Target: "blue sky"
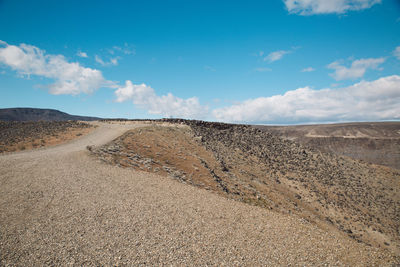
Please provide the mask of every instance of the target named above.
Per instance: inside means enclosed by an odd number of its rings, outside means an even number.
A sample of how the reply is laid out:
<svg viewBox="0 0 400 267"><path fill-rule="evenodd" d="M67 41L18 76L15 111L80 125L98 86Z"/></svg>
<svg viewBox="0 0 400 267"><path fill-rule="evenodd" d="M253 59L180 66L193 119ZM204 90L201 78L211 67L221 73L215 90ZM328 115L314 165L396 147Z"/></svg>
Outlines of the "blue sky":
<svg viewBox="0 0 400 267"><path fill-rule="evenodd" d="M285 124L324 122L400 120L400 1L390 0L297 0L231 1L94 1L0 1L0 108L15 107L55 108L73 114L107 117L144 118L179 117L233 122Z"/></svg>

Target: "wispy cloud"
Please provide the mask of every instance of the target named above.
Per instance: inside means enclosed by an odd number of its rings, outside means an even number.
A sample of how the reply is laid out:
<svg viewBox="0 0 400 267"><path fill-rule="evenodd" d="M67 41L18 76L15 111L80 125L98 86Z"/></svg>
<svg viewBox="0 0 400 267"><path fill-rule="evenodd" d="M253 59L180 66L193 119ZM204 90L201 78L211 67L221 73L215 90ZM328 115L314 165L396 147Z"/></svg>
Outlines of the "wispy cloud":
<svg viewBox="0 0 400 267"><path fill-rule="evenodd" d="M118 65L118 60L121 58L117 56L118 57L111 58L107 61L104 61L100 56L96 55L95 56L95 61L101 65L104 66L108 66L112 65L114 66Z"/></svg>
<svg viewBox="0 0 400 267"><path fill-rule="evenodd" d="M333 62L327 66L327 68L334 69L336 71L334 73L330 74L333 78L337 80L354 79L363 77L367 69L378 69L378 66L383 63L385 59L381 57L382 58L370 58L354 60L349 68L342 65L340 61L337 61Z"/></svg>
<svg viewBox="0 0 400 267"><path fill-rule="evenodd" d="M292 52L291 50L278 50L280 51L276 51L272 52L265 57L264 60L265 61L267 61L271 63L274 62L283 58L283 56Z"/></svg>
<svg viewBox="0 0 400 267"><path fill-rule="evenodd" d="M86 52L78 51L77 54L77 56L84 58L88 58L88 56Z"/></svg>
<svg viewBox="0 0 400 267"><path fill-rule="evenodd" d="M129 80L127 80L124 87L119 87L115 92L116 98L116 102L132 101L134 105L146 110L151 114L162 115L168 117L174 117L195 118L199 119L204 118L208 115L208 107L202 106L197 98L195 97L184 99L177 97L169 93L167 95L159 96L155 93L154 89L144 84L136 85Z"/></svg>
<svg viewBox="0 0 400 267"><path fill-rule="evenodd" d="M294 46L289 50L280 50L269 53L269 54L262 60L267 61L270 63L277 61L281 59L286 55L292 53L301 47L297 46Z"/></svg>
<svg viewBox="0 0 400 267"><path fill-rule="evenodd" d="M114 66L118 65L120 60L121 60L124 55L135 55L136 52L134 46L124 43L124 45L120 46L113 46L112 48L104 49L104 50L108 52L107 54L97 55L95 55L95 61L101 65L104 66Z"/></svg>
<svg viewBox="0 0 400 267"><path fill-rule="evenodd" d="M43 50L31 45L21 44L18 46L10 45L3 41L0 41L0 63L4 64L22 75L35 75L55 80L54 83L46 86L51 94L65 94L76 95L82 93L91 93L101 87L112 87L113 83L104 79L101 71L81 66L78 62L68 62L66 58L62 55L49 55Z"/></svg>
<svg viewBox="0 0 400 267"><path fill-rule="evenodd" d="M126 55L134 55L136 54L136 50L135 50L134 46L127 44L129 43L124 43L124 45L122 46L113 46L113 48L109 51L113 51L110 53L114 54L115 52L116 51L122 53Z"/></svg>
<svg viewBox="0 0 400 267"><path fill-rule="evenodd" d="M361 10L370 8L374 5L382 2L382 0L283 0L284 3L289 13L294 13L302 15L327 14L331 13L342 14L351 11Z"/></svg>
<svg viewBox="0 0 400 267"><path fill-rule="evenodd" d="M266 53L264 51L260 51L258 52L249 54L252 56L257 57L264 57L262 56Z"/></svg>
<svg viewBox="0 0 400 267"><path fill-rule="evenodd" d="M345 88L316 90L306 87L286 92L285 94L246 100L244 102L227 107L213 110L213 114L219 121L234 122L279 123L335 122L344 121L365 121L388 120L396 120L400 119L400 92L400 76L393 75L369 82L364 81Z"/></svg>
<svg viewBox="0 0 400 267"><path fill-rule="evenodd" d="M302 68L301 72L312 72L316 70L312 67L308 67L303 69Z"/></svg>
<svg viewBox="0 0 400 267"><path fill-rule="evenodd" d="M393 52L393 54L396 58L400 60L400 46L397 46Z"/></svg>

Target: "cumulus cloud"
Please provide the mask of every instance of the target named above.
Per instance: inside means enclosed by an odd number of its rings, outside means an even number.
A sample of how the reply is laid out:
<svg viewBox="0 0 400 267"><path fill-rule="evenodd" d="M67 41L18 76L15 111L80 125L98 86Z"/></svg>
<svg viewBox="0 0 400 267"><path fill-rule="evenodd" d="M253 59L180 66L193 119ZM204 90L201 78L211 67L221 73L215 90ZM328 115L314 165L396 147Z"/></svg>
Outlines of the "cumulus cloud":
<svg viewBox="0 0 400 267"><path fill-rule="evenodd" d="M283 0L286 7L289 13L296 13L302 15L325 14L333 13L340 14L346 13L348 11L363 10L371 7L376 4L381 3L382 0Z"/></svg>
<svg viewBox="0 0 400 267"><path fill-rule="evenodd" d="M84 67L76 62L69 63L63 55L47 55L45 51L31 45L21 44L18 46L10 45L3 41L0 41L0 63L5 65L16 71L20 74L29 76L34 75L45 77L54 80L54 83L46 86L51 94L67 94L76 95L82 93L91 93L99 88L103 86L112 86L112 84L104 79L102 73L98 70Z"/></svg>
<svg viewBox="0 0 400 267"><path fill-rule="evenodd" d="M334 69L336 71L334 73L330 74L333 78L337 80L354 79L363 77L367 69L378 69L378 66L384 62L386 60L383 58L366 58L368 59L364 59L354 60L349 68L342 65L341 65L340 61L336 61L331 63L327 67L331 69Z"/></svg>
<svg viewBox="0 0 400 267"><path fill-rule="evenodd" d="M348 87L337 89L330 89L316 90L306 87L287 92L282 95L278 95L247 100L241 103L226 107L217 109L213 111L214 117L221 121L234 122L275 123L296 123L319 122L358 121L395 120L400 119L400 76L395 75L368 82L369 81L363 81Z"/></svg>
<svg viewBox="0 0 400 267"><path fill-rule="evenodd" d="M100 56L96 55L95 56L95 61L101 65L104 66L108 66L112 65L114 66L118 65L118 60L121 58L119 57L110 58L109 61L104 61Z"/></svg>
<svg viewBox="0 0 400 267"><path fill-rule="evenodd" d="M115 88L116 102L131 101L140 108L144 109L151 114L156 114L171 117L198 118L205 118L208 114L208 108L201 105L196 97L186 99L178 98L170 93L159 97L152 88L144 84L139 85L135 85L130 81L126 81L125 86L117 86L115 82L108 81L103 77L101 71L94 69L86 68L75 62L68 62L64 56L60 55L49 55L43 50L31 45L22 44L18 46L10 45L5 42L0 40L0 65L8 66L22 75L35 75L46 78L53 79L54 83L47 86L51 94L65 94L76 95L82 93L91 93L101 87ZM108 62L104 62L98 55L94 59L100 63L117 65L118 58L113 58Z"/></svg>
<svg viewBox="0 0 400 267"><path fill-rule="evenodd" d="M303 72L312 72L316 70L312 67L308 67L301 70Z"/></svg>
<svg viewBox="0 0 400 267"><path fill-rule="evenodd" d="M179 98L169 93L167 95L159 96L155 93L154 89L144 84L136 85L129 80L127 80L124 86L118 88L115 92L116 98L116 102L132 101L134 105L146 110L151 114L162 115L168 117L199 118L203 118L207 116L208 112L208 108L201 105L196 97L185 99Z"/></svg>
<svg viewBox="0 0 400 267"><path fill-rule="evenodd" d="M400 60L400 46L397 46L394 51L393 53L396 58Z"/></svg>
<svg viewBox="0 0 400 267"><path fill-rule="evenodd" d="M88 58L88 56L86 52L78 51L77 56L84 58Z"/></svg>
<svg viewBox="0 0 400 267"><path fill-rule="evenodd" d="M265 61L267 61L271 63L275 61L279 60L285 55L291 53L291 51L289 50L278 50L280 51L276 51L272 52L265 57L264 60Z"/></svg>

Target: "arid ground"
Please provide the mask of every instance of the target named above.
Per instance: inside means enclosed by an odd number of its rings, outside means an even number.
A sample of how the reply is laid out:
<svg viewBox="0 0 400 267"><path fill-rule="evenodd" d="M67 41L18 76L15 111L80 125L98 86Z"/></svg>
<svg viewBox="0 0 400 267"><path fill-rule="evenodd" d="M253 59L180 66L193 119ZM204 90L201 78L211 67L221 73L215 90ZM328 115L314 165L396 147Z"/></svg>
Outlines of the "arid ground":
<svg viewBox="0 0 400 267"><path fill-rule="evenodd" d="M347 158L323 153L249 126L237 126L190 121L174 121L164 122L92 122L98 127L89 133L61 145L0 155L0 265L36 266L43 265L243 265L251 266L290 265L390 266L399 262L399 172L394 169L367 164Z"/></svg>
<svg viewBox="0 0 400 267"><path fill-rule="evenodd" d="M400 122L365 122L363 123L349 123L335 124L313 125L287 126L256 126L257 128L269 131L283 138L295 141L304 145L312 147L322 151L350 157L355 159L362 160L369 163L383 165L393 168L400 169Z"/></svg>
<svg viewBox="0 0 400 267"><path fill-rule="evenodd" d="M88 133L95 128L91 125L86 123L74 121L42 121L34 122L0 121L0 153L7 152L12 152L36 148L52 146L63 143Z"/></svg>

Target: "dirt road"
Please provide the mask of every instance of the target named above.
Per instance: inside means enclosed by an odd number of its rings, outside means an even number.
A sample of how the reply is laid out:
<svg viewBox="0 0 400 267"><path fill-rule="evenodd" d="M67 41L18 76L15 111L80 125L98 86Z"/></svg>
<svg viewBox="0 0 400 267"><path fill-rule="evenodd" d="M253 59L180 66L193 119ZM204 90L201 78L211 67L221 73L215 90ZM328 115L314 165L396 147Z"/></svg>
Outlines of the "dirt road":
<svg viewBox="0 0 400 267"><path fill-rule="evenodd" d="M305 265L390 265L390 257L382 252L358 243L339 233L329 233L294 216L280 214L226 199L210 192L183 184L169 178L108 165L92 157L86 149L87 145L101 145L117 137L129 129L140 125L99 124L99 128L88 135L69 143L50 148L0 156L0 265L34 266L47 265L122 265L126 264L161 265Z"/></svg>

